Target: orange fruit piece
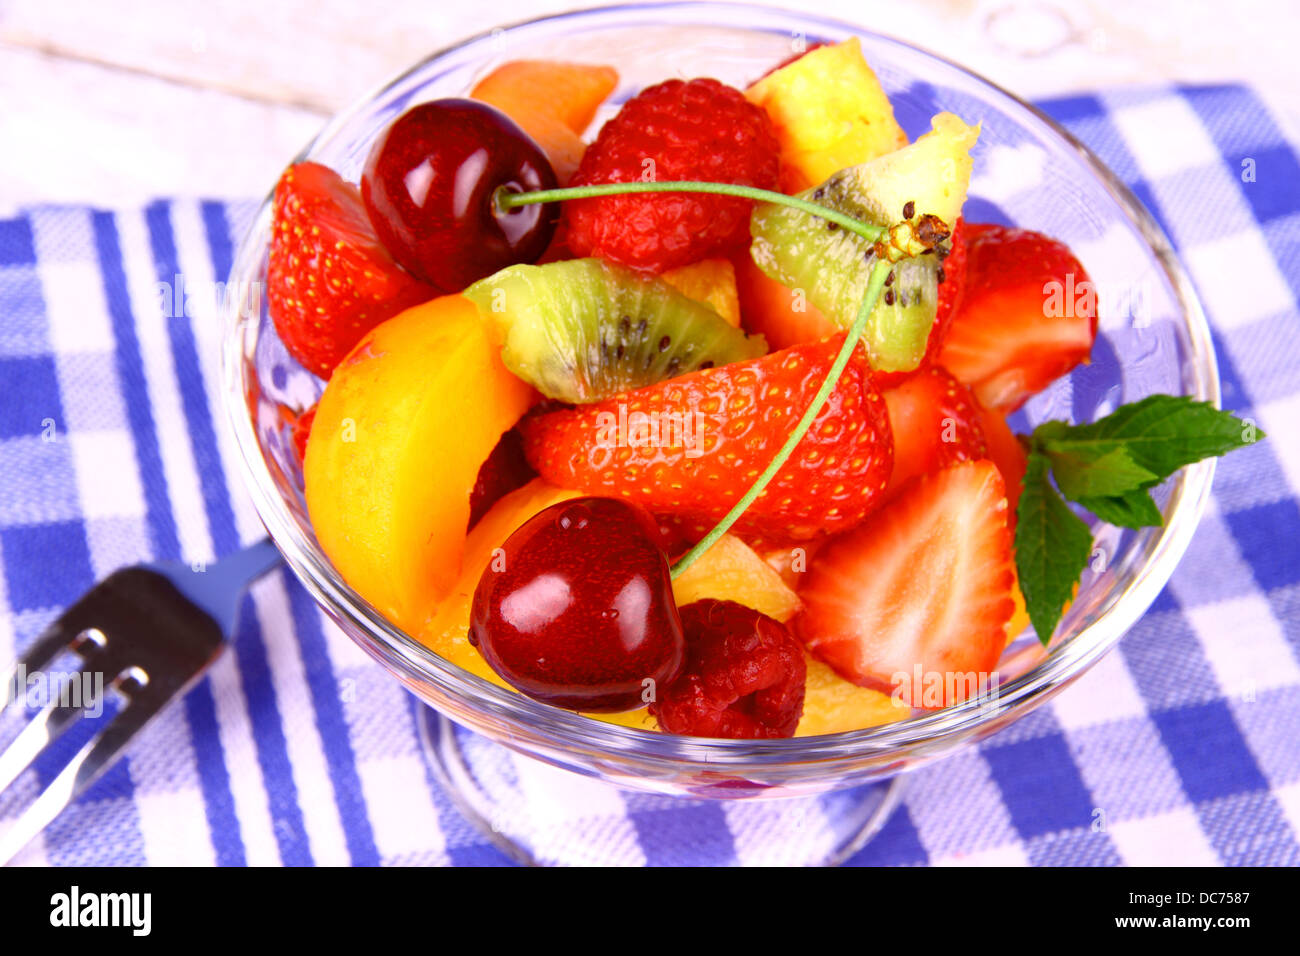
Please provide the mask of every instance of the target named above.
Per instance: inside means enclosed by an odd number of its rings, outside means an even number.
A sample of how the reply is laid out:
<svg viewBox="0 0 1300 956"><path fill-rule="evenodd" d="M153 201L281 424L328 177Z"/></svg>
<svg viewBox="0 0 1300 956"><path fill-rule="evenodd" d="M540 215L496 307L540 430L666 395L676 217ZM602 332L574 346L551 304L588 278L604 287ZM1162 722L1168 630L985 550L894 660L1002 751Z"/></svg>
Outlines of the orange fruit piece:
<svg viewBox="0 0 1300 956"><path fill-rule="evenodd" d="M470 494L481 466L506 430L513 426L534 401L537 393L506 369L476 306L459 295L439 297L401 313L372 329L340 363L320 399L306 449L304 479L309 517L322 548L347 582L394 623L415 634L428 609L457 582L470 511Z"/></svg>
<svg viewBox="0 0 1300 956"><path fill-rule="evenodd" d="M734 268L743 325L748 332L764 335L772 351L816 341L841 331L836 325L807 300L802 292L790 288L766 275L745 252L735 258Z"/></svg>
<svg viewBox="0 0 1300 956"><path fill-rule="evenodd" d="M910 716L911 710L907 705L895 701L891 695L855 684L841 677L828 665L806 654L807 671L804 710L796 731L796 736L810 736L858 730L891 722Z"/></svg>
<svg viewBox="0 0 1300 956"><path fill-rule="evenodd" d="M617 85L619 75L612 67L545 60L517 60L502 64L478 82L469 96L502 110L532 137L547 155L561 184L566 183L576 169L585 148L581 135L594 118L596 111Z"/></svg>

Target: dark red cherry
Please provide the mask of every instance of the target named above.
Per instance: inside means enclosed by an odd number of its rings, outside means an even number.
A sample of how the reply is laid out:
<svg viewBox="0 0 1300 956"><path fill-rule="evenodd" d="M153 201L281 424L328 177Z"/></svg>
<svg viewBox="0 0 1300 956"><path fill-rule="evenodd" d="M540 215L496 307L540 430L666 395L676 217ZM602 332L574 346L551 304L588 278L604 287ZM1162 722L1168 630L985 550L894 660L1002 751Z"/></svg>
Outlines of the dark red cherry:
<svg viewBox="0 0 1300 956"><path fill-rule="evenodd" d="M473 599L469 637L493 669L513 687L532 698L564 708L585 711L620 711L640 708L677 674L684 657L683 631L673 596L667 558L655 542L659 532L650 516L637 506L615 499L588 497L559 503L537 514L512 534L481 577Z"/></svg>
<svg viewBox="0 0 1300 956"><path fill-rule="evenodd" d="M509 265L537 260L547 248L557 223L554 204L525 205L508 212L499 212L492 198L499 187L522 192L556 187L556 179L550 163L538 145L504 113L484 103L462 99L443 99L415 106L392 123L373 144L360 183L366 209L383 247L408 271L445 292L452 293Z"/></svg>

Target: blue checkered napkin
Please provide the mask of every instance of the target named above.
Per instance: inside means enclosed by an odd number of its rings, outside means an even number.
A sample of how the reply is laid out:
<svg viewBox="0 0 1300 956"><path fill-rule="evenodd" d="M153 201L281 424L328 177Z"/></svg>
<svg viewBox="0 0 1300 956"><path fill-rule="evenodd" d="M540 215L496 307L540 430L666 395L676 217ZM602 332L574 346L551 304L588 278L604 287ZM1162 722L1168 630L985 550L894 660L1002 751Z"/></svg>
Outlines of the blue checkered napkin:
<svg viewBox="0 0 1300 956"><path fill-rule="evenodd" d="M1132 185L1180 247L1215 324L1226 406L1263 426L1270 440L1222 460L1209 513L1169 588L1116 651L1054 702L983 745L915 774L900 809L857 863L1300 864L1300 343L1300 161L1267 109L1248 90L1216 87L1119 93L1058 100L1045 104ZM259 537L218 401L218 332L211 281L226 274L251 205L160 201L141 209L32 208L0 224L0 660L8 659L94 581L119 566L155 557L203 561ZM505 859L464 821L434 784L419 751L412 700L326 620L294 580L282 571L259 582L244 609L231 652L22 857L25 862L65 864L486 863ZM561 858L603 852L629 863L702 859L767 860L779 842L815 839L816 833L756 804L663 810L640 797L590 797L575 819L552 806L532 810L555 827L545 851ZM528 796L534 768L489 750L481 765ZM0 801L0 821L11 818L54 768L46 761ZM660 847L667 838L688 849L668 857ZM822 815L839 813L829 796Z"/></svg>

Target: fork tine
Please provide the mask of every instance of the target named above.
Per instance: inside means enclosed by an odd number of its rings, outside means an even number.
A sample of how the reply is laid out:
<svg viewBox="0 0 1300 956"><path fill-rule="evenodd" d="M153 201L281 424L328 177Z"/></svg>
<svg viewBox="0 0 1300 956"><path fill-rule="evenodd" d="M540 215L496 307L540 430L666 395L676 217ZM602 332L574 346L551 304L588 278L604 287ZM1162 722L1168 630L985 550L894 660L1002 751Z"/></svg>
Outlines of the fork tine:
<svg viewBox="0 0 1300 956"><path fill-rule="evenodd" d="M55 819L64 808L103 773L113 763L119 752L132 738L160 709L165 700L144 698L134 702L112 720L107 727L86 744L0 838L0 865L6 864L39 833Z"/></svg>
<svg viewBox="0 0 1300 956"><path fill-rule="evenodd" d="M4 791L40 753L42 749L54 742L84 714L84 708L80 706L61 705L56 701L50 703L41 713L25 726L21 732L0 755L0 792Z"/></svg>

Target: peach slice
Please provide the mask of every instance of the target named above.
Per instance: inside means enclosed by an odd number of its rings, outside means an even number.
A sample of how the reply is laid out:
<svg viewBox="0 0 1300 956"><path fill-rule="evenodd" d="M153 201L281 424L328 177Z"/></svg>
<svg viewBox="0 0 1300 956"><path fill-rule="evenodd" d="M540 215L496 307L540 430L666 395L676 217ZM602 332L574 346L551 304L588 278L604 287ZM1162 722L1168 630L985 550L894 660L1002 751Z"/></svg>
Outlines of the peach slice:
<svg viewBox="0 0 1300 956"><path fill-rule="evenodd" d="M769 277L755 264L746 252L736 257L734 271L737 284L742 323L746 331L763 335L773 351L820 340L841 331L828 318L807 300L802 292L792 289Z"/></svg>
<svg viewBox="0 0 1300 956"><path fill-rule="evenodd" d="M491 104L506 113L535 140L547 155L560 182L566 184L578 166L585 146L580 136L592 121L596 111L617 85L618 75L612 67L542 60L517 60L502 64L477 83L469 97Z"/></svg>
<svg viewBox="0 0 1300 956"><path fill-rule="evenodd" d="M889 694L857 685L844 679L827 665L811 656L806 656L807 672L804 711L796 730L796 736L809 736L859 730L899 720L910 715L911 711L906 705L896 703Z"/></svg>
<svg viewBox="0 0 1300 956"><path fill-rule="evenodd" d="M309 516L321 546L347 582L394 623L415 634L433 604L453 587L459 574L469 515L471 492L481 466L505 431L514 425L536 398L532 389L505 368L475 305L460 296L444 296L407 310L371 330L337 368L319 402L306 452L304 475Z"/></svg>

